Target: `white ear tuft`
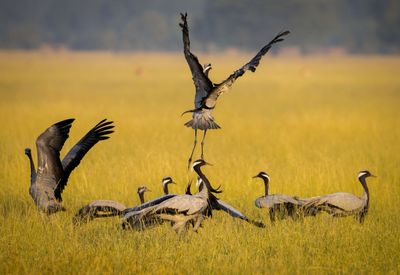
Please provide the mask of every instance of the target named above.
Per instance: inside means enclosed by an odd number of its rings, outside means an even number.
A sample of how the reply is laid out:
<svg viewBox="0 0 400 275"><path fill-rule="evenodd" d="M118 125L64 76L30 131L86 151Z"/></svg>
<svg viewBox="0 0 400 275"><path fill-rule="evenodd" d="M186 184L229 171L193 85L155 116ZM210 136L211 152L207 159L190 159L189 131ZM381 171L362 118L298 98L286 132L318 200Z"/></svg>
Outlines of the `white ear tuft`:
<svg viewBox="0 0 400 275"><path fill-rule="evenodd" d="M270 178L269 175L267 173L263 172L261 172L260 175L262 177L265 179L267 179L269 182Z"/></svg>
<svg viewBox="0 0 400 275"><path fill-rule="evenodd" d="M360 173L359 171L358 178L359 178L368 174L369 173L365 171L361 171Z"/></svg>
<svg viewBox="0 0 400 275"><path fill-rule="evenodd" d="M171 177L167 177L162 180L162 185L168 184L172 182L172 178Z"/></svg>
<svg viewBox="0 0 400 275"><path fill-rule="evenodd" d="M192 167L194 167L202 163L202 161L200 160L196 160L198 161L193 162Z"/></svg>

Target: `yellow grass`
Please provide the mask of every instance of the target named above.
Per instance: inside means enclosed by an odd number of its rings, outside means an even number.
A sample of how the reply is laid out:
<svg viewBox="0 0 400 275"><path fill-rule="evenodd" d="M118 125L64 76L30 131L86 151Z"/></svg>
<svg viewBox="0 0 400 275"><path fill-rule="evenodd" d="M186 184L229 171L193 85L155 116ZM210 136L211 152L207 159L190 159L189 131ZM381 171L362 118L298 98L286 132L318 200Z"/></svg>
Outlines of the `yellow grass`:
<svg viewBox="0 0 400 275"><path fill-rule="evenodd" d="M206 160L215 165L204 169L214 186L221 184L224 192L219 196L252 217L267 222L267 228L259 229L220 213L205 222L199 233L189 232L180 242L172 229L166 225L141 233L120 231L118 218L97 221L76 229L70 223L74 213L82 205L96 199L113 199L130 206L138 204L137 187L144 184L153 190L146 198L162 195L160 181L163 176L172 176L179 184L170 188L172 192L182 193L189 178L195 175L186 171L187 159L192 145L193 131L182 126L190 117L181 118L179 113L192 107L194 89L189 71L182 54L171 55L155 54L136 55L97 53L32 53L4 52L0 55L0 273L148 273L259 273L398 273L400 260L399 228L400 142L400 57L318 57L310 58L266 57L255 74L249 73L236 82L231 92L221 97L213 115L223 129L209 132L206 142ZM104 117L115 120L116 128L112 138L95 146L72 174L63 196L67 211L49 217L39 214L28 194L29 180L29 167L23 148L32 147L36 159L35 138L52 123L70 117L77 118L62 152L63 156L87 130ZM310 196L342 191L362 194L362 188L356 178L357 172L367 168L379 177L368 181L371 194L371 208L363 226L351 218L333 219L326 215L306 219L302 222L283 221L271 226L266 211L255 208L254 200L264 192L261 182L250 178L263 169L271 175L271 192L303 196ZM202 62L212 61L214 68L210 75L217 83L250 57L233 54L229 56L201 56Z"/></svg>

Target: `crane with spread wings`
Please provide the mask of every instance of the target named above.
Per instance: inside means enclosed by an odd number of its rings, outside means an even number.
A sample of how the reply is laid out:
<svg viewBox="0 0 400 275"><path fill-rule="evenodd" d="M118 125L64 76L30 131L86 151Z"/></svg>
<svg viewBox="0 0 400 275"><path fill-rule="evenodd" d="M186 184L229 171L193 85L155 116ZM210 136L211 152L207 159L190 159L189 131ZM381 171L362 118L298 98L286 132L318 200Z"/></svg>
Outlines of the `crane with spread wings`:
<svg viewBox="0 0 400 275"><path fill-rule="evenodd" d="M67 154L61 161L60 158L60 152L66 140L68 139L71 126L74 119L67 119L54 124L47 129L36 139L36 144L38 156L38 169L36 173L30 147L25 149L25 153L29 159L31 171L31 183L29 193L40 211L50 214L65 210L61 203L62 201L62 193L67 184L70 174L79 164L88 151L98 142L109 138L109 134L113 133L113 122L105 119L101 121L86 134Z"/></svg>
<svg viewBox="0 0 400 275"><path fill-rule="evenodd" d="M193 113L193 118L184 125L190 127L195 131L194 143L191 154L188 161L188 168L190 166L197 142L197 130L201 130L204 132L201 144L201 158L204 159L204 142L207 130L210 129L219 129L220 127L215 121L211 113L215 106L219 96L230 89L236 79L243 75L248 70L255 72L258 65L261 59L270 49L274 44L283 41L283 37L289 34L289 31L284 31L279 33L254 56L250 61L240 68L232 73L227 79L218 84L213 83L208 77L208 73L211 68L211 64L201 65L196 55L193 54L190 50L190 45L189 32L187 20L187 14L181 14L181 18L182 22L179 24L182 30L184 51L184 54L191 71L196 91L195 94L194 109L186 111L182 115L186 113Z"/></svg>

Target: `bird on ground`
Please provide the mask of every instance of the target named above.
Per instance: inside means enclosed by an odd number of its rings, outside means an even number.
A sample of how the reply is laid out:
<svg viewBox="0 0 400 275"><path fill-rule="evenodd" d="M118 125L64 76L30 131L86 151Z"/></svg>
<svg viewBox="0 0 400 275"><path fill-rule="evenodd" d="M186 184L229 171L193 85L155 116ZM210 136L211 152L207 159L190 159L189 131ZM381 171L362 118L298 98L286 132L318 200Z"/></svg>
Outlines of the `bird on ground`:
<svg viewBox="0 0 400 275"><path fill-rule="evenodd" d="M182 30L184 53L185 58L190 68L196 91L194 103L195 109L186 111L182 114L189 113L193 113L192 119L184 125L193 129L194 129L194 142L191 154L188 161L188 167L189 169L197 142L197 130L203 130L203 136L201 144L201 159L204 159L204 142L206 135L208 129L219 129L220 127L215 121L211 113L214 108L215 108L218 97L229 90L237 78L241 77L248 70L255 72L258 65L261 59L270 49L274 44L283 41L283 37L289 34L289 31L280 32L266 45L246 64L234 72L225 80L218 84L213 83L208 77L208 73L211 68L211 64L207 64L202 67L199 62L197 56L192 53L190 49L190 45L189 32L187 20L187 14L181 14L181 18L182 22L179 24Z"/></svg>
<svg viewBox="0 0 400 275"><path fill-rule="evenodd" d="M69 119L58 122L47 129L37 138L36 143L38 158L38 169L36 173L30 147L25 149L25 153L29 159L31 172L31 181L29 193L40 211L50 214L66 210L62 205L62 193L68 182L68 179L71 173L79 164L82 159L91 148L99 141L108 139L110 134L114 132L112 122L105 119L101 121L84 136L67 154L61 162L60 157L60 152L67 138L74 119Z"/></svg>
<svg viewBox="0 0 400 275"><path fill-rule="evenodd" d="M73 218L73 224L77 225L85 223L97 218L102 218L116 216L123 216L124 211L128 208L126 206L118 202L110 200L96 200L80 208L77 212ZM150 191L146 186L140 186L137 191L141 204L145 203L144 193Z"/></svg>
<svg viewBox="0 0 400 275"><path fill-rule="evenodd" d="M314 210L326 212L334 217L339 217L354 216L362 224L368 212L369 206L369 199L370 201L369 190L366 181L366 177L377 177L366 170L359 171L358 178L364 190L364 193L362 197L359 197L347 192L341 192L330 194L324 196L312 198L307 201L304 205L304 211Z"/></svg>
<svg viewBox="0 0 400 275"><path fill-rule="evenodd" d="M205 218L212 215L212 210L211 206L217 199L213 194L223 192L213 188L207 178L201 170L201 167L208 164L204 160L200 159L194 162L192 166L194 170L203 181L205 186L200 192L194 195L178 195L166 200L159 204L137 211L131 212L125 215L123 220L122 227L134 229L140 231L160 224L166 221L170 221L176 233L180 235L182 233L187 229L190 224L193 224L193 230L197 231Z"/></svg>
<svg viewBox="0 0 400 275"><path fill-rule="evenodd" d="M289 216L295 219L299 217L299 210L302 204L297 198L291 197L287 195L277 194L269 194L269 183L270 179L269 175L265 172L261 172L252 178L260 178L264 181L265 189L265 195L256 199L255 203L256 207L261 208L268 208L271 222L274 222L276 218L283 219Z"/></svg>

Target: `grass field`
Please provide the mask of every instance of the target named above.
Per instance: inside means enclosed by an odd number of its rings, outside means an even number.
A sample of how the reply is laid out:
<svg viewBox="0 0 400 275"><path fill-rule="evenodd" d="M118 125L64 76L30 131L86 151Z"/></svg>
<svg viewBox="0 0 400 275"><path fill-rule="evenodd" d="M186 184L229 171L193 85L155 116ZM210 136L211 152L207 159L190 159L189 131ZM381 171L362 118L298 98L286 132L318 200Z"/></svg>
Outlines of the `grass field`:
<svg viewBox="0 0 400 275"><path fill-rule="evenodd" d="M203 169L215 187L221 184L224 191L219 197L232 204L253 218L263 220L268 227L260 229L220 213L205 221L199 233L189 232L181 241L168 225L140 233L120 231L118 218L97 221L78 228L73 227L71 221L74 214L82 205L96 199L112 199L128 205L136 205L139 201L135 190L143 183L153 190L146 198L161 196L161 177L171 175L179 184L170 188L172 192L182 193L189 178L194 178L194 173L186 170L187 159L192 145L193 131L182 126L190 117L180 117L180 113L192 107L194 89L188 68L182 54L171 54L45 53L0 52L0 165L0 273L34 273L158 273L162 274L199 273L211 274L322 273L398 273L400 269L400 219L397 213L400 199L400 57L321 57L295 58L266 56L255 74L248 73L236 82L231 92L221 97L213 115L223 129L207 134L205 159L215 165ZM52 123L70 117L76 118L62 153L66 153L84 133L104 117L115 120L116 130L110 139L95 146L72 174L63 196L67 211L48 217L39 213L28 194L29 180L29 163L24 154L24 147L32 147L36 161L35 138ZM341 191L362 195L362 188L356 177L361 169L368 169L379 177L367 180L371 194L371 208L363 226L351 218L333 219L326 215L306 219L302 222L283 221L271 226L266 212L254 207L254 200L264 192L262 182L250 178L263 169L271 175L271 193L311 196ZM245 62L250 56L232 55L228 56L201 56L202 62L213 61L211 76L217 83Z"/></svg>

